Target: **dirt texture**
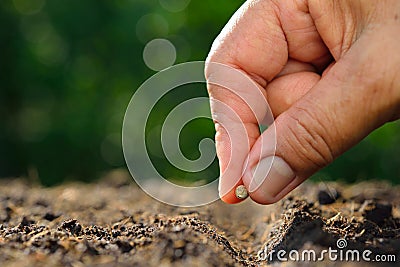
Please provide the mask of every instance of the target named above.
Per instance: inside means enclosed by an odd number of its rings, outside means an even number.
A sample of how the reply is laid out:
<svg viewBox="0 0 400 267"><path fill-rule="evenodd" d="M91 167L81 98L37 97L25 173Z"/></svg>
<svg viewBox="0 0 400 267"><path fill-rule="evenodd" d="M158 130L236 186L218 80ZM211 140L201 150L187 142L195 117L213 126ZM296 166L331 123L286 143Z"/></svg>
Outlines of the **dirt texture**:
<svg viewBox="0 0 400 267"><path fill-rule="evenodd" d="M327 248L338 249L338 239L344 239L347 245L341 250L371 250L370 259L378 255L392 255L396 257L394 262L379 263L379 266L398 266L400 257L400 188L381 182L365 182L352 185L346 185L334 183L304 184L279 203L267 206L252 203L249 199L238 205L228 205L219 201L199 208L179 208L163 204L151 198L141 191L127 174L117 170L95 184L71 183L45 189L36 183L20 179L0 180L0 266L262 266L266 265L281 266L375 266L377 262L329 260L327 256L324 262L314 261L280 261L276 251L302 251L312 249L318 253Z"/></svg>

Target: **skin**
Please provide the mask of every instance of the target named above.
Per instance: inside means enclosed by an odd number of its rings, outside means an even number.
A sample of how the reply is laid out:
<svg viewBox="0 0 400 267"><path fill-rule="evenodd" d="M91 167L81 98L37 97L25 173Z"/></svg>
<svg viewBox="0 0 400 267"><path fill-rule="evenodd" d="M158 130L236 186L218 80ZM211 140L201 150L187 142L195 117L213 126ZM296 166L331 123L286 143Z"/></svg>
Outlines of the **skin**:
<svg viewBox="0 0 400 267"><path fill-rule="evenodd" d="M234 193L236 185L243 184L250 192L250 196L256 203L269 204L279 200L313 174L330 163L341 154L359 142L375 129L390 121L398 119L400 114L400 1L396 0L259 0L246 2L234 15L216 39L207 58L207 63L217 62L227 65L239 71L251 79L259 90L258 97L249 84L238 81L232 91L209 82L208 89L211 101L211 109L216 126L216 147L220 165L220 196L227 204L243 201L236 198ZM256 188L251 185L254 177L253 170L269 161L264 159L274 155L278 157L274 164L276 168L261 181ZM273 125L261 135L258 127L260 114L266 113L265 100L269 103L274 118ZM221 73L207 65L205 71L208 81L223 78ZM249 102L240 97L245 93L254 99ZM274 127L276 131L276 151L272 141ZM245 131L234 131L241 126ZM265 99L260 98L260 92ZM234 112L235 116L227 113Z"/></svg>

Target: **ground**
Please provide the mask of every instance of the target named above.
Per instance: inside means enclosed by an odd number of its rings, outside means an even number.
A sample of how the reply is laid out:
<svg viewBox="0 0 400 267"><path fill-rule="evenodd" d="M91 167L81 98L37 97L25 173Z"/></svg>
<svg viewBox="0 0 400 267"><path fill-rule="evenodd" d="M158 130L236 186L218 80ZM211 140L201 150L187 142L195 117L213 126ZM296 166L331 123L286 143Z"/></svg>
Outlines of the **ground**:
<svg viewBox="0 0 400 267"><path fill-rule="evenodd" d="M125 172L117 170L98 182L90 184L71 183L45 189L36 183L20 179L0 180L0 266L193 266L262 266L267 264L289 266L310 266L311 262L279 261L276 251L283 250L289 253L293 249L301 253L308 249L318 252L330 248L346 253L347 249L360 251L371 250L369 258L375 259L376 255L394 255L397 261L385 263L389 266L396 266L400 260L400 192L398 187L382 182L365 182L352 185L333 183L306 183L277 204L264 206L252 203L249 199L238 205L227 205L220 201L198 208L177 208L160 203L143 193ZM353 266L358 262L332 261L325 255L325 262L312 262L313 266ZM343 249L338 248L338 239L346 243ZM360 262L359 266L365 266L367 262Z"/></svg>

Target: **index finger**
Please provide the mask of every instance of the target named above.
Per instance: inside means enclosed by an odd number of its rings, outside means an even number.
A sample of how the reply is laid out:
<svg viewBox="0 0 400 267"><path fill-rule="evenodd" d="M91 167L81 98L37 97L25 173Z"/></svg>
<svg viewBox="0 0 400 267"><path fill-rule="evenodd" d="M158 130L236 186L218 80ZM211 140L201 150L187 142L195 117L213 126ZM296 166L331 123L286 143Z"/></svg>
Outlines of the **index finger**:
<svg viewBox="0 0 400 267"><path fill-rule="evenodd" d="M282 69L288 58L287 44L273 5L271 1L248 1L238 10L225 27L215 41L207 60L206 69L206 76L208 83L208 89L211 100L210 104L213 118L216 124L216 148L220 166L220 179L219 193L222 200L228 203L236 203L242 201L235 197L235 188L242 183L242 175L245 168L248 153L260 134L259 125L266 116L268 122L273 122L273 117L266 100L266 93L264 89L268 81L272 80Z"/></svg>
<svg viewBox="0 0 400 267"><path fill-rule="evenodd" d="M206 75L210 97L211 111L216 128L216 148L220 166L220 174L219 193L222 200L228 203L236 203L241 201L235 196L235 190L238 185L243 184L241 179L245 165L247 156L252 146L260 135L259 126L263 120L271 123L273 119L272 113L267 103L264 90L247 75L242 71L227 65L210 62L206 66Z"/></svg>

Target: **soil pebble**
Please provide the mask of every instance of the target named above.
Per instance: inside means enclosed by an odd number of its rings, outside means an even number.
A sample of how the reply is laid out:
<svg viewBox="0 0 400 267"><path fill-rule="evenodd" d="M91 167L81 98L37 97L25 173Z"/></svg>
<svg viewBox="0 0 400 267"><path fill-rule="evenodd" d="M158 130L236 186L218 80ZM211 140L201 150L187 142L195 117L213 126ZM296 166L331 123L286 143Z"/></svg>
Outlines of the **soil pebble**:
<svg viewBox="0 0 400 267"><path fill-rule="evenodd" d="M370 207L369 208L365 210L365 217L366 219L376 223L376 224L381 225L392 216L392 205L389 203L370 203Z"/></svg>
<svg viewBox="0 0 400 267"><path fill-rule="evenodd" d="M320 205L325 205L334 203L339 197L341 195L336 190L332 188L330 191L322 190L321 189L318 193L318 201Z"/></svg>

